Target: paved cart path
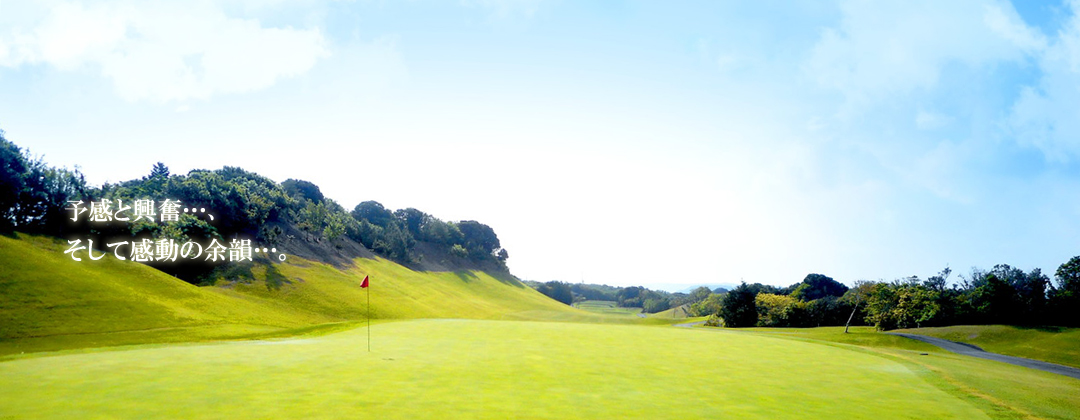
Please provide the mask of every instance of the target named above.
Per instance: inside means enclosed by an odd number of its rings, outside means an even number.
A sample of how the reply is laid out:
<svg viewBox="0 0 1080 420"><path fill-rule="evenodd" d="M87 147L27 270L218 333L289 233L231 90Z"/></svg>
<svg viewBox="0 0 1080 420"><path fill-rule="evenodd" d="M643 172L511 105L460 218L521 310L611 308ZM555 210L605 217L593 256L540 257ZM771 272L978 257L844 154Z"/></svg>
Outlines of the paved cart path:
<svg viewBox="0 0 1080 420"><path fill-rule="evenodd" d="M956 342L939 338L914 334L898 333L886 333L889 334L925 342L934 345L951 352L969 356L977 357L1012 364L1080 379L1080 369L1076 368L1042 361L987 352L977 346L965 343Z"/></svg>
<svg viewBox="0 0 1080 420"><path fill-rule="evenodd" d="M954 353L1007 363L1080 379L1080 368L1071 367L1042 361L987 352L979 347L971 344L956 342L929 336L901 333L885 333L925 342ZM688 323L674 324L675 327L691 327L705 323L703 321Z"/></svg>

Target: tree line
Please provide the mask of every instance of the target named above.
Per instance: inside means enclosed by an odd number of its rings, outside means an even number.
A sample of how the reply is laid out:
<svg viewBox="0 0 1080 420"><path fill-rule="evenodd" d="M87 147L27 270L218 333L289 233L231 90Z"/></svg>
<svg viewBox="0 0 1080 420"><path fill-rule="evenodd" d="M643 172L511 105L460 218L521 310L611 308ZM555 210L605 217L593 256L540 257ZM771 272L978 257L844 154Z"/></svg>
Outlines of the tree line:
<svg viewBox="0 0 1080 420"><path fill-rule="evenodd" d="M570 283L559 281L549 281L547 282L527 282L541 293L555 300L568 305L585 300L608 301L614 301L618 307L642 308L642 313L654 313L685 305L692 305L702 301L709 297L714 292L706 287L700 287L688 293L674 293L648 289L642 286L620 287L581 283Z"/></svg>
<svg viewBox="0 0 1080 420"><path fill-rule="evenodd" d="M217 170L194 169L185 175L171 174L167 166L159 162L142 178L97 187L88 185L81 171L51 167L5 138L0 129L0 232L18 231L66 238L77 235L99 238L168 239L206 243L213 239L221 241L238 237L262 244L278 244L289 227L295 227L312 242L337 241L349 238L387 258L402 263L417 263L421 257L417 249L418 242L425 242L454 258L474 262L493 262L504 269L508 255L491 227L476 221L446 222L414 208L391 211L376 201L361 202L350 211L322 194L318 186L308 181L289 179L279 184L259 174L228 166ZM85 216L73 223L70 202L82 200L86 207L91 202L106 200L118 211L121 202L129 205L138 199L179 200L186 207L206 208L215 217L212 221L194 214L182 213L176 223L159 223L146 220L110 221L90 223ZM172 267L169 272L189 281L197 282L215 268L215 264L189 264L185 267ZM104 247L104 241L95 240L95 247Z"/></svg>
<svg viewBox="0 0 1080 420"><path fill-rule="evenodd" d="M852 289L821 274L810 274L802 282L786 288L743 283L730 292L712 299L714 306L699 305L693 313L700 316L709 315L711 324L732 327L806 327L832 325L872 325L881 330L968 324L987 324L1080 326L1080 255L1058 266L1053 281L1038 268L1027 272L1001 263L989 271L973 268L969 274L960 276L961 281L947 285L952 270L948 268L924 280L916 276L890 281L857 281Z"/></svg>

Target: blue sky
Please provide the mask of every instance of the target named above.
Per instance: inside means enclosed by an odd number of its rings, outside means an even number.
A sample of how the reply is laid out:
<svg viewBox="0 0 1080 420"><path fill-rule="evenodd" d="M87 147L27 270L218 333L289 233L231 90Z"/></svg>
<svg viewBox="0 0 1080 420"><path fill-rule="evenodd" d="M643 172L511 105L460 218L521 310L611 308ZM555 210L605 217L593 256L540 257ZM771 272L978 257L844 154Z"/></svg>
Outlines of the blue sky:
<svg viewBox="0 0 1080 420"><path fill-rule="evenodd" d="M600 2L467 0L463 1L249 2L0 2L0 125L9 139L58 166L80 167L94 184L143 177L158 160L176 172L236 165L280 181L290 178L310 180L347 209L372 198L392 208L415 207L446 220L475 219L493 226L510 254L509 266L520 278L617 284L761 282L786 286L815 271L846 282L932 275L947 265L959 272L1000 263L1051 272L1080 250L1080 3L936 2Z"/></svg>

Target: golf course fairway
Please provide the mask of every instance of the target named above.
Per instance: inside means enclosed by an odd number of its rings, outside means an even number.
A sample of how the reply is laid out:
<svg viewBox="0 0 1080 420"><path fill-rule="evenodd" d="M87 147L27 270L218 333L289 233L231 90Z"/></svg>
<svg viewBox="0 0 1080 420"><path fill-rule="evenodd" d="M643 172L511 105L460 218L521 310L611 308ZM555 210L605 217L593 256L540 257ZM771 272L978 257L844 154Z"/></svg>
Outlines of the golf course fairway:
<svg viewBox="0 0 1080 420"><path fill-rule="evenodd" d="M327 335L276 340L154 345L27 355L0 362L0 418L560 418L713 418L772 419L776 418L971 419L991 418L977 400L955 390L913 364L853 348L745 334L671 327L514 321L449 320L419 320L375 323L371 329L371 353L367 352L367 329L363 327Z"/></svg>

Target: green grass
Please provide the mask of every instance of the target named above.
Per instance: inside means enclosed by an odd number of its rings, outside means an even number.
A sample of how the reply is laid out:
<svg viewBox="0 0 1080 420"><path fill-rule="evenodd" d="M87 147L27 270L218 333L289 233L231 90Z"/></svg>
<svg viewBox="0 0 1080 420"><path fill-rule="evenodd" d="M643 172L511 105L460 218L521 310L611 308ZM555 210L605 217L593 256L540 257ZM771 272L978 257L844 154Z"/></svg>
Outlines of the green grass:
<svg viewBox="0 0 1080 420"><path fill-rule="evenodd" d="M0 354L27 351L47 350L75 346L124 344L157 340L182 341L251 335L341 320L324 315L301 310L275 302L239 295L235 291L219 288L201 288L186 283L150 267L109 257L94 262L85 257L78 263L63 253L64 244L54 239L20 235L20 239L0 237L0 318Z"/></svg>
<svg viewBox="0 0 1080 420"><path fill-rule="evenodd" d="M959 419L1008 418L1017 414L948 381L929 368L904 359L919 357L904 349L885 356L845 345L827 345L760 334L646 326L464 320L421 320L374 324L372 353L366 352L366 328L300 339L155 346L69 354L32 356L0 363L0 412L15 418L342 418L747 418L868 418ZM1061 386L1076 386L1075 381L1031 375L1020 378L1037 381L1044 395L1030 395L1033 405L1060 396L1057 408L1069 416L1080 414L1074 394L1063 392ZM984 368L978 361L942 359L943 367ZM999 373L1005 376L1017 373L1005 365Z"/></svg>
<svg viewBox="0 0 1080 420"><path fill-rule="evenodd" d="M666 318L670 319L675 318L687 318L689 314L687 311L689 305L682 305L670 309L652 314L648 315L651 317L660 318Z"/></svg>
<svg viewBox="0 0 1080 420"><path fill-rule="evenodd" d="M899 359L913 364L931 374L934 381L972 398L977 398L991 407L990 413L996 417L1014 419L1042 418L1047 419L1080 419L1080 400L1077 396L1077 391L1080 387L1080 381L1059 375L988 360L959 355L942 351L929 351L926 357L884 348L881 353L895 356Z"/></svg>
<svg viewBox="0 0 1080 420"><path fill-rule="evenodd" d="M985 326L958 326L901 330L897 331L943 338L952 341L974 344L990 352L1028 358L1076 367L1080 367L1080 328L1030 328L1000 325L987 325Z"/></svg>
<svg viewBox="0 0 1080 420"><path fill-rule="evenodd" d="M67 243L53 238L19 235L15 238L0 236L0 348L0 355L75 348L135 344L253 338L279 334L319 325L367 318L367 294L370 289L374 318L441 318L526 319L613 322L611 318L561 305L517 281L500 280L481 272L416 272L384 259L357 259L352 267L341 269L292 256L284 263L273 266L287 281L278 288L267 285L267 266L256 265L252 270L256 280L248 283L226 283L210 287L197 287L142 264L106 257L96 261L74 261L64 253ZM370 274L372 288L360 289L359 280Z"/></svg>
<svg viewBox="0 0 1080 420"><path fill-rule="evenodd" d="M588 302L579 310L556 302L515 281L500 280L482 273L419 273L385 260L358 259L351 268L342 269L293 257L273 268L288 280L279 287L268 285L265 265L253 268L254 282L197 288L144 265L113 260L75 262L63 254L64 242L20 235L18 239L0 238L0 418L242 418L297 417L413 418L434 416L458 418L1080 418L1077 380L1009 365L945 353L932 346L859 327L844 335L841 328L763 329L666 328L659 325L696 320L636 316L637 309L615 308L613 302ZM1052 335L1044 331L1006 330L995 336L985 328L976 337L998 345L1027 340L1068 356L1075 329ZM373 353L365 352L368 289L375 314ZM473 318L478 320L391 321L410 318ZM358 288L363 275L372 276L371 289Z"/></svg>
<svg viewBox="0 0 1080 420"><path fill-rule="evenodd" d="M889 348L922 351L938 350L938 347L915 340L881 333L876 331L874 327L851 327L848 334L844 334L844 327L821 327L817 328L746 328L733 330L738 332L755 333L780 337L822 341L872 348Z"/></svg>
<svg viewBox="0 0 1080 420"><path fill-rule="evenodd" d="M583 310L596 313L614 315L630 315L637 316L642 310L642 308L636 308L618 307L616 302L612 301L606 301L586 300L574 304L574 307Z"/></svg>
<svg viewBox="0 0 1080 420"><path fill-rule="evenodd" d="M287 263L276 266L279 271L293 282L278 289L270 288L262 281L234 286L236 291L245 295L277 300L309 311L347 319L366 318L368 294L370 290L374 318L471 318L496 319L509 314L526 311L580 312L547 297L518 281L497 279L483 272L417 272L384 259L355 259L353 267L342 270L329 265L290 257ZM361 289L359 285L364 276L370 276L370 289ZM261 273L255 272L257 278L262 278Z"/></svg>
<svg viewBox="0 0 1080 420"><path fill-rule="evenodd" d="M1072 419L1080 416L1080 398L1075 398L1080 381L1063 376L998 362L954 354L922 342L877 332L873 327L852 327L849 334L843 334L843 327L821 327L817 328L758 328L736 329L700 328L707 331L772 337L807 343L815 343L871 353L906 364L912 371L921 373L929 383L978 403L994 418L1021 419L1033 418Z"/></svg>

